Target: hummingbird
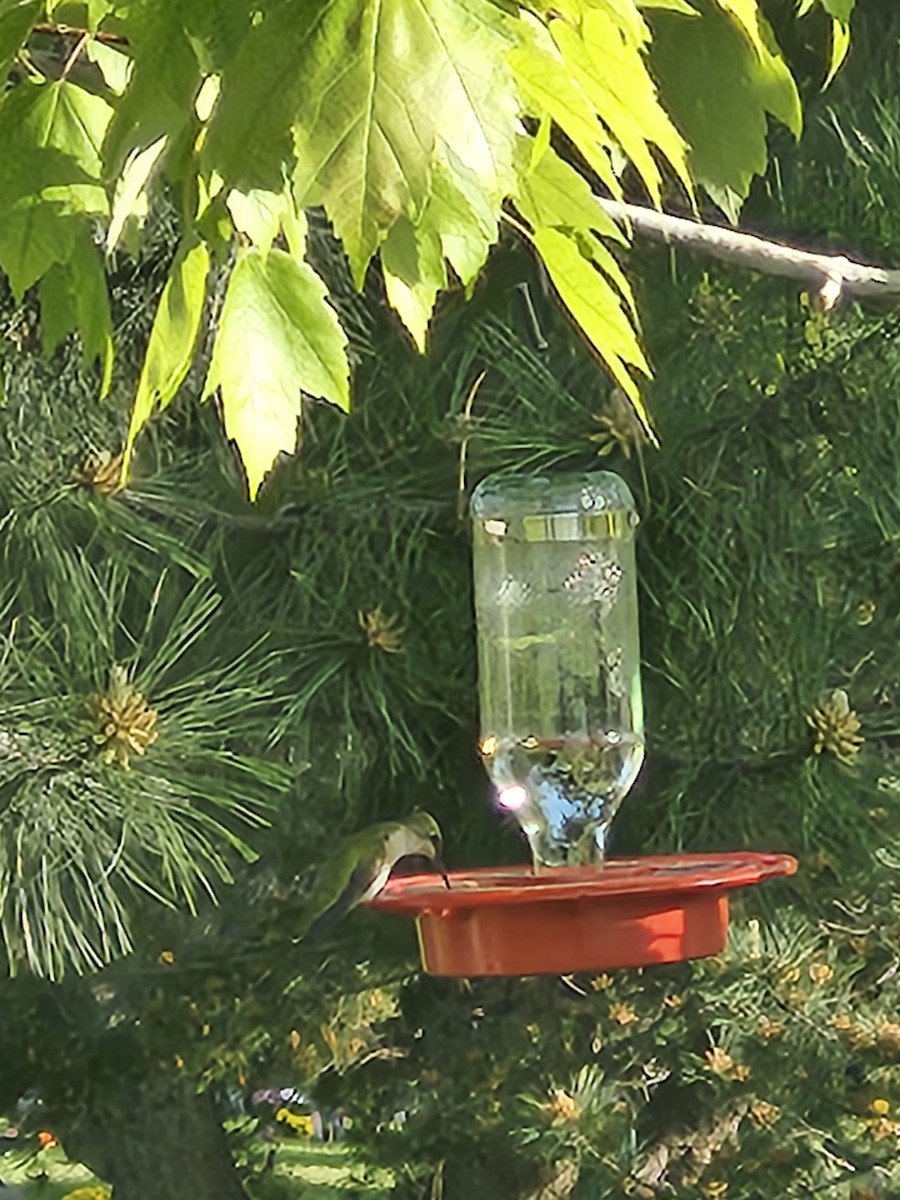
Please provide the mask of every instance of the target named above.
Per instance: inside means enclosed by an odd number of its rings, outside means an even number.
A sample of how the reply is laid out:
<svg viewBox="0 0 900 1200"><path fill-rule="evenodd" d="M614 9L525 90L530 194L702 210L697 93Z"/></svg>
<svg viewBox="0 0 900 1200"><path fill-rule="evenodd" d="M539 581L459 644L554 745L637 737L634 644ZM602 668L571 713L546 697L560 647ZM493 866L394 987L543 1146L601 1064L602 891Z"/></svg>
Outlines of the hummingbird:
<svg viewBox="0 0 900 1200"><path fill-rule="evenodd" d="M428 859L443 878L445 885L449 890L450 883L443 861L443 838L437 821L428 812L416 811L404 820L375 824L347 837L318 868L295 942L331 925L357 906L374 898L385 886L396 864L404 858L421 857Z"/></svg>

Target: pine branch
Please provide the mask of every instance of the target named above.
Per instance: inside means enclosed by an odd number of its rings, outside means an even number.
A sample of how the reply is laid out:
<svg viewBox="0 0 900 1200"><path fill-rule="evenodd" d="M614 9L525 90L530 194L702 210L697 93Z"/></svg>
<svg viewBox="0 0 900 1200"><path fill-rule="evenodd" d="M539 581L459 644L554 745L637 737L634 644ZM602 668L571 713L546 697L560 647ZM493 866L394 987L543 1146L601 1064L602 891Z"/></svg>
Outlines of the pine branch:
<svg viewBox="0 0 900 1200"><path fill-rule="evenodd" d="M739 231L694 221L635 205L600 198L601 207L618 223L631 226L636 234L669 244L680 245L768 274L791 277L816 286L824 309L830 309L843 293L869 297L889 298L900 294L900 270L893 270L856 263L843 255L823 254L801 250Z"/></svg>

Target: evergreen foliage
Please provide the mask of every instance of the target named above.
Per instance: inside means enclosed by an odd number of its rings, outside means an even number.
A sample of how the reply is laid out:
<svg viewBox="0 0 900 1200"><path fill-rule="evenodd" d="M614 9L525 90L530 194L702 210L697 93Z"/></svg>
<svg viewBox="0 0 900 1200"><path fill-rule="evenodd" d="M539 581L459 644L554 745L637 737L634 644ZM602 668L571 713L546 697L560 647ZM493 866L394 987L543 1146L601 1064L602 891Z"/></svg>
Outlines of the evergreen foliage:
<svg viewBox="0 0 900 1200"><path fill-rule="evenodd" d="M658 251L631 255L657 377L651 401L662 447L651 449L519 249L507 247L468 305L446 300L428 360L400 340L375 283L357 300L332 243L314 229L314 259L354 336L359 407L351 417L307 405L302 453L280 464L252 508L240 499L231 454L204 413L175 410L141 450L129 488L109 494L71 479L89 453L120 451L128 424L127 379L116 376L106 406L72 402L81 378L64 348L46 371L12 349L2 411L5 570L2 813L6 827L36 795L48 813L58 790L43 786L48 751L59 756L68 846L102 855L106 838L136 880L153 845L121 815L177 812L204 825L215 873L237 876L214 907L193 877L198 918L128 895L134 951L93 974L53 984L31 972L0 980L0 1107L35 1086L45 1102L40 1116L78 1153L89 1123L111 1163L130 1161L116 1113L151 1093L184 1105L192 1092L294 1081L351 1109L366 1153L395 1169L398 1197L775 1197L899 1195L900 1025L897 1021L898 699L900 360L893 313L850 305L824 316L789 286ZM585 468L599 459L627 477L642 509L639 549L649 766L616 821L614 852L782 848L801 858L800 876L737 900L727 954L704 962L590 978L459 982L420 977L409 927L357 913L326 944L292 945L305 871L340 832L426 804L444 824L451 867L527 857L523 842L494 816L476 754L475 666L465 496L492 469ZM885 256L895 247L893 77L900 27L863 27L858 64L795 158L786 154L747 222ZM134 666L133 682L159 714L157 738L125 766L82 736L80 721L116 664ZM150 297L114 296L114 320L148 324ZM230 802L266 810L270 829L233 824ZM22 921L3 926L12 960L30 955ZM538 350L517 283L529 284L546 350ZM29 736L41 763L23 775L14 738ZM95 777L109 799L100 817L83 802ZM235 834L263 856L250 867L233 851Z"/></svg>

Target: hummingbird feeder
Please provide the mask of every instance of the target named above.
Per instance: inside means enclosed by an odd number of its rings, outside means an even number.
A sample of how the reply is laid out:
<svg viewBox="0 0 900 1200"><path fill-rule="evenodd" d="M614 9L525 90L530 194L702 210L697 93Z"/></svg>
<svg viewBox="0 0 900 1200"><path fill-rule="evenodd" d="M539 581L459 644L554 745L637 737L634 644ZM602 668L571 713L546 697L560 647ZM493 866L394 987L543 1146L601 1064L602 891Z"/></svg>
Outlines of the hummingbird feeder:
<svg viewBox="0 0 900 1200"><path fill-rule="evenodd" d="M645 755L634 538L638 518L628 485L612 472L555 476L491 475L477 487L472 502L481 728L480 755L493 784L498 808L516 818L529 844L533 866L452 873L450 891L424 875L392 879L373 903L379 909L416 915L424 968L431 974L459 976L557 974L676 961L719 953L727 940L728 891L796 871L796 861L788 855L746 853L605 859L610 822L638 776Z"/></svg>

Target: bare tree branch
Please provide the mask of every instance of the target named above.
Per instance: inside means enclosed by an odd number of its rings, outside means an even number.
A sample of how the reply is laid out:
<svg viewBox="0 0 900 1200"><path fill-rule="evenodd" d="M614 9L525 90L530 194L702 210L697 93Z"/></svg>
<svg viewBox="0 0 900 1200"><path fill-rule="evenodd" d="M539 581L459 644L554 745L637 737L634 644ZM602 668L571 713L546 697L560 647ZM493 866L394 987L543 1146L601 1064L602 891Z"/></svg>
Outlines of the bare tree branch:
<svg viewBox="0 0 900 1200"><path fill-rule="evenodd" d="M765 273L791 277L813 285L818 291L824 308L831 308L843 292L859 296L886 298L900 294L900 271L859 264L842 255L822 254L805 251L734 230L670 215L640 206L600 199L601 207L619 224L632 227L635 234L670 244L681 245Z"/></svg>

